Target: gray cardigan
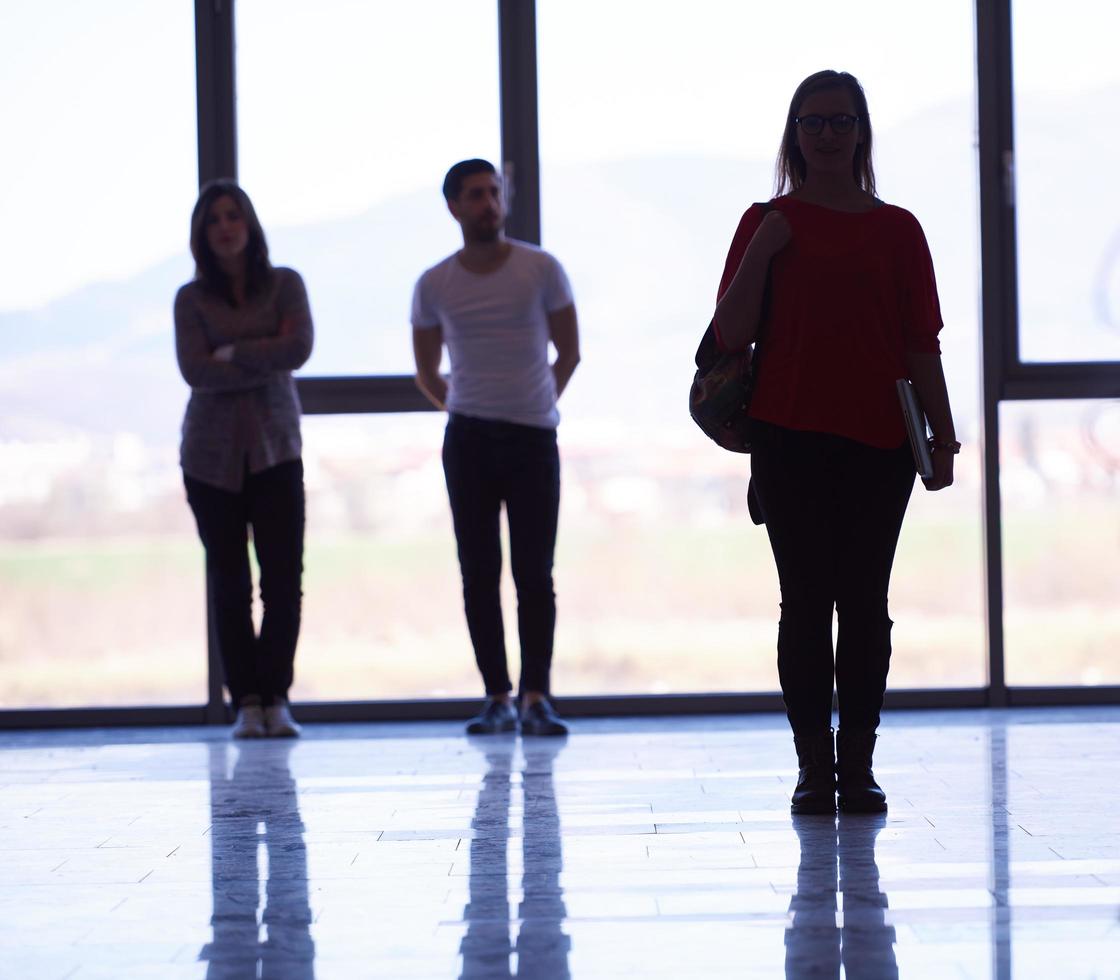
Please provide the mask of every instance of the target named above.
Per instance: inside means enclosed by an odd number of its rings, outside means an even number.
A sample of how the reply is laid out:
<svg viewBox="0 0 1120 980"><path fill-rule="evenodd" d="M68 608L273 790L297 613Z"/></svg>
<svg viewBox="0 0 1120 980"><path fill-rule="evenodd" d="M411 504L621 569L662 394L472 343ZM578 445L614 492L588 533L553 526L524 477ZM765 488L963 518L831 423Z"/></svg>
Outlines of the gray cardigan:
<svg viewBox="0 0 1120 980"><path fill-rule="evenodd" d="M232 307L222 298L207 292L197 280L183 285L176 295L174 307L177 359L183 377L192 390L183 422L180 461L185 474L209 485L235 492L241 490L245 472L256 473L280 463L301 458L300 418L301 408L291 372L306 362L312 350L313 328L306 291L301 278L294 270L280 267L265 292L242 307ZM228 343L235 347L232 362L216 361L212 351Z"/></svg>

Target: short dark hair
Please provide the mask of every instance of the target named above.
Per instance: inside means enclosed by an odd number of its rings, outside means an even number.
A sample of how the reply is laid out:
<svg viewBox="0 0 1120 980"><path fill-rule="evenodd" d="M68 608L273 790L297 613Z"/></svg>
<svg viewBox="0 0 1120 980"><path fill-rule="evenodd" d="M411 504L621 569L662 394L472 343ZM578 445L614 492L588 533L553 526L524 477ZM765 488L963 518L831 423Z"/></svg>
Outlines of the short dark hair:
<svg viewBox="0 0 1120 980"><path fill-rule="evenodd" d="M196 278L207 290L221 296L233 305L234 301L231 283L210 248L206 235L206 227L212 206L221 198L227 196L232 199L246 222L249 238L246 249L246 291L249 296L260 294L272 279L273 270L263 229L248 196L236 182L229 178L218 178L203 184L191 218L190 249L196 264Z"/></svg>
<svg viewBox="0 0 1120 980"><path fill-rule="evenodd" d="M776 166L775 192L777 196L796 190L804 183L807 173L807 165L798 145L796 116L801 105L810 95L823 90L842 89L851 95L859 124L862 141L857 148L852 163L854 179L860 188L873 196L877 194L872 159L872 128L866 96L857 78L846 72L822 70L804 79L795 92L791 101Z"/></svg>
<svg viewBox="0 0 1120 980"><path fill-rule="evenodd" d="M497 172L494 166L484 159L475 158L458 162L449 169L445 177L442 189L443 195L448 202L455 200L459 197L465 178L480 173L496 174Z"/></svg>

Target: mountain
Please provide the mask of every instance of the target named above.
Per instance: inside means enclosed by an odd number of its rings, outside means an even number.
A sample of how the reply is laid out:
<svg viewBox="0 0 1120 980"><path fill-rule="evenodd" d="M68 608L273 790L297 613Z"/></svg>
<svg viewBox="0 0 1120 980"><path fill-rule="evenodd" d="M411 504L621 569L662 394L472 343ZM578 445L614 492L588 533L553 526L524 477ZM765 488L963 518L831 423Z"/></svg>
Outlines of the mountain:
<svg viewBox="0 0 1120 980"><path fill-rule="evenodd" d="M688 423L682 412L695 344L707 323L728 244L742 210L772 191L771 162L661 156L542 169L543 245L562 260L573 282L581 323L585 359L562 406L567 419L609 416L635 425L642 438L656 427ZM35 311L0 314L0 439L41 439L63 432L131 432L153 442L175 442L187 390L175 367L171 313L174 290L192 273L188 256L159 262L131 280L91 285ZM268 229L273 261L298 268L308 284L316 326L316 352L303 374L406 373L412 368L408 320L412 287L417 275L456 247L456 231L436 188L390 200L354 217L298 227ZM942 340L954 405L965 432L977 418L979 281L977 199L972 107L959 101L875 137L881 197L910 209L923 223L935 261L946 327ZM1120 309L1120 243L1116 230L1120 191L1101 181L1089 206L1068 204L1057 160L1037 160L1020 168L1032 175L1020 204L1023 285L1021 316L1033 347L1051 357L1110 349L1118 343L1106 320L1109 303ZM1019 114L1024 143L1045 145L1060 157L1070 106L1050 102ZM1109 242L1095 266L1085 266L1084 243ZM1078 247L1054 248L1065 240Z"/></svg>

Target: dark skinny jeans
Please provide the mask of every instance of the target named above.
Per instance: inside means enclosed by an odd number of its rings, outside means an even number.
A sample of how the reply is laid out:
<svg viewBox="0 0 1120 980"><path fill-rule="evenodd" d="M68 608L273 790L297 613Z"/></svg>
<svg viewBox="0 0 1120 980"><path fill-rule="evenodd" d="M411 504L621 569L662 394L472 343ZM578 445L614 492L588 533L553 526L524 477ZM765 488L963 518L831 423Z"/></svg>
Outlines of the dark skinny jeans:
<svg viewBox="0 0 1120 980"><path fill-rule="evenodd" d="M444 436L443 460L462 577L465 612L475 656L488 696L501 695L512 690L507 662L500 596L502 561L499 526L501 507L505 503L509 531L511 568L517 594L518 627L522 667L519 690L549 692L556 608L552 574L560 493L560 465L555 430L451 414Z"/></svg>
<svg viewBox="0 0 1120 980"><path fill-rule="evenodd" d="M878 449L835 435L794 430L755 421L751 468L777 567L781 592L781 612L778 636L778 670L788 717L795 735L813 735L830 729L834 678L841 732L873 731L878 727L891 654L891 621L888 614L887 594L897 541L916 475L908 443L891 450ZM833 609L837 617L837 641L833 654Z"/></svg>
<svg viewBox="0 0 1120 980"><path fill-rule="evenodd" d="M282 463L246 477L241 492L231 492L184 476L187 495L205 551L211 612L227 687L235 707L247 696L257 696L265 706L286 698L293 679L294 661L301 620L301 586L305 507L302 460ZM255 635L252 617L252 586L248 549L249 528L259 566L263 613L259 637Z"/></svg>

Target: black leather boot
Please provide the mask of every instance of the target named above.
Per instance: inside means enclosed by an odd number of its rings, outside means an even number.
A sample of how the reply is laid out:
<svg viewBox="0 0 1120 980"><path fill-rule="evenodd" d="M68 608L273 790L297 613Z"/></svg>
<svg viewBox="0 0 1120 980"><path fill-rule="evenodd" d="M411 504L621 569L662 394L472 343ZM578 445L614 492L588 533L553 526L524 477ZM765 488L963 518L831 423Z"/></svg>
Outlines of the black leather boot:
<svg viewBox="0 0 1120 980"><path fill-rule="evenodd" d="M837 788L839 808L847 813L879 813L887 811L886 794L876 782L872 769L872 759L877 735L872 731L850 733L841 729L836 735L837 765Z"/></svg>
<svg viewBox="0 0 1120 980"><path fill-rule="evenodd" d="M834 814L836 810L836 771L832 728L819 734L810 736L795 736L794 740L799 766L798 782L791 798L791 812L795 814Z"/></svg>

